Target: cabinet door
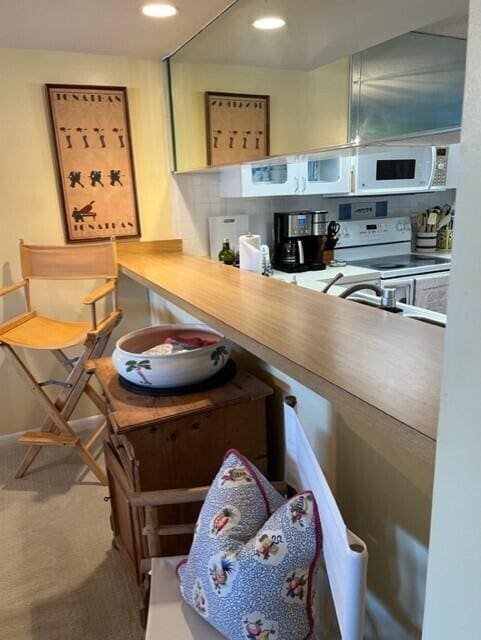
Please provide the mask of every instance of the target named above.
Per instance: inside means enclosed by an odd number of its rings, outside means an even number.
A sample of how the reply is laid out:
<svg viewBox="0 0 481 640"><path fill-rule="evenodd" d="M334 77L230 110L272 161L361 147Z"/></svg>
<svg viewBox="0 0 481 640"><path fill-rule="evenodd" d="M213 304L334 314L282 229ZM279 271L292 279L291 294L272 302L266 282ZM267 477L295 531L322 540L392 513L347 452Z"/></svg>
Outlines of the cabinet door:
<svg viewBox="0 0 481 640"><path fill-rule="evenodd" d="M111 522L114 538L114 545L118 550L129 570L132 577L137 585L141 585L140 562L142 555L142 533L138 510L131 507L128 500L129 495L134 491L128 476L114 452L113 448L109 442L104 442L104 449L111 506Z"/></svg>
<svg viewBox="0 0 481 640"><path fill-rule="evenodd" d="M329 154L320 153L318 154L309 154L299 158L299 193L307 195L311 194L316 195L340 195L349 193L350 189L351 165L351 159L349 155Z"/></svg>
<svg viewBox="0 0 481 640"><path fill-rule="evenodd" d="M297 157L286 157L267 162L245 165L241 166L242 196L247 197L270 196L283 195L294 195L299 193L299 178Z"/></svg>

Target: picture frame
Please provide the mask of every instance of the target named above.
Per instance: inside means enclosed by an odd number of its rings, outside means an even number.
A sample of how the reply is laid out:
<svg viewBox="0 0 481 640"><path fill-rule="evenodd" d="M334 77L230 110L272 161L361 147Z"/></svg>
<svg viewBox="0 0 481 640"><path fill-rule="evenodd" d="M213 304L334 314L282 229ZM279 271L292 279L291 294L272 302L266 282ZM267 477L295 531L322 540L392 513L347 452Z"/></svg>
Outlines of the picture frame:
<svg viewBox="0 0 481 640"><path fill-rule="evenodd" d="M270 96L265 95L207 91L205 95L207 153L207 165L213 166L259 160L268 156L270 152Z"/></svg>
<svg viewBox="0 0 481 640"><path fill-rule="evenodd" d="M105 240L112 238L118 239L139 238L141 234L131 136L131 131L126 87L65 84L46 84L46 91L55 150L57 174L63 212L63 223L67 243Z"/></svg>

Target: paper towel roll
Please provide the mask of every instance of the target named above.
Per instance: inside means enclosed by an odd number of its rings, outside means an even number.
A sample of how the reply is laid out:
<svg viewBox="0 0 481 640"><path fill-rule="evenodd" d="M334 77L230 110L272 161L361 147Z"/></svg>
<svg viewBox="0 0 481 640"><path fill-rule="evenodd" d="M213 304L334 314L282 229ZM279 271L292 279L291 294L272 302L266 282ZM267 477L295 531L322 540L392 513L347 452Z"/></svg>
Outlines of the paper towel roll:
<svg viewBox="0 0 481 640"><path fill-rule="evenodd" d="M243 235L239 237L239 262L240 268L260 273L262 270L262 256L260 248L260 236L248 234L249 235Z"/></svg>

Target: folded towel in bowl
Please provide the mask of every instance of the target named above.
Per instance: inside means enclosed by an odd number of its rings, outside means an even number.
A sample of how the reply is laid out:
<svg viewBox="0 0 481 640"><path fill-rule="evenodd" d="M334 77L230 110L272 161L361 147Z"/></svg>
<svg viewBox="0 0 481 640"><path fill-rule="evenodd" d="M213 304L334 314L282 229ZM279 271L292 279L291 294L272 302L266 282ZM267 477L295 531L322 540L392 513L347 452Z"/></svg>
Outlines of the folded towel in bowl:
<svg viewBox="0 0 481 640"><path fill-rule="evenodd" d="M141 355L169 355L176 354L212 345L218 341L213 341L205 340L199 337L167 337L162 344L154 346L143 352Z"/></svg>

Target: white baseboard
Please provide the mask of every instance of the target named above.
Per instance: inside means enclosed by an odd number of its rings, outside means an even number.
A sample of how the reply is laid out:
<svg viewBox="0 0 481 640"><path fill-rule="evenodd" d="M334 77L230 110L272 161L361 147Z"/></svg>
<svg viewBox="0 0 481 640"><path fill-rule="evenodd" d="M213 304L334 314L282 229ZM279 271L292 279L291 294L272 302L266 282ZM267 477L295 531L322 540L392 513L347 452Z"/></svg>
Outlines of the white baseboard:
<svg viewBox="0 0 481 640"><path fill-rule="evenodd" d="M95 415L89 417L68 421L73 430L77 433L89 428L94 428L100 425L105 418L101 415ZM17 432L8 434L0 435L0 446L8 445L16 441L23 432Z"/></svg>

